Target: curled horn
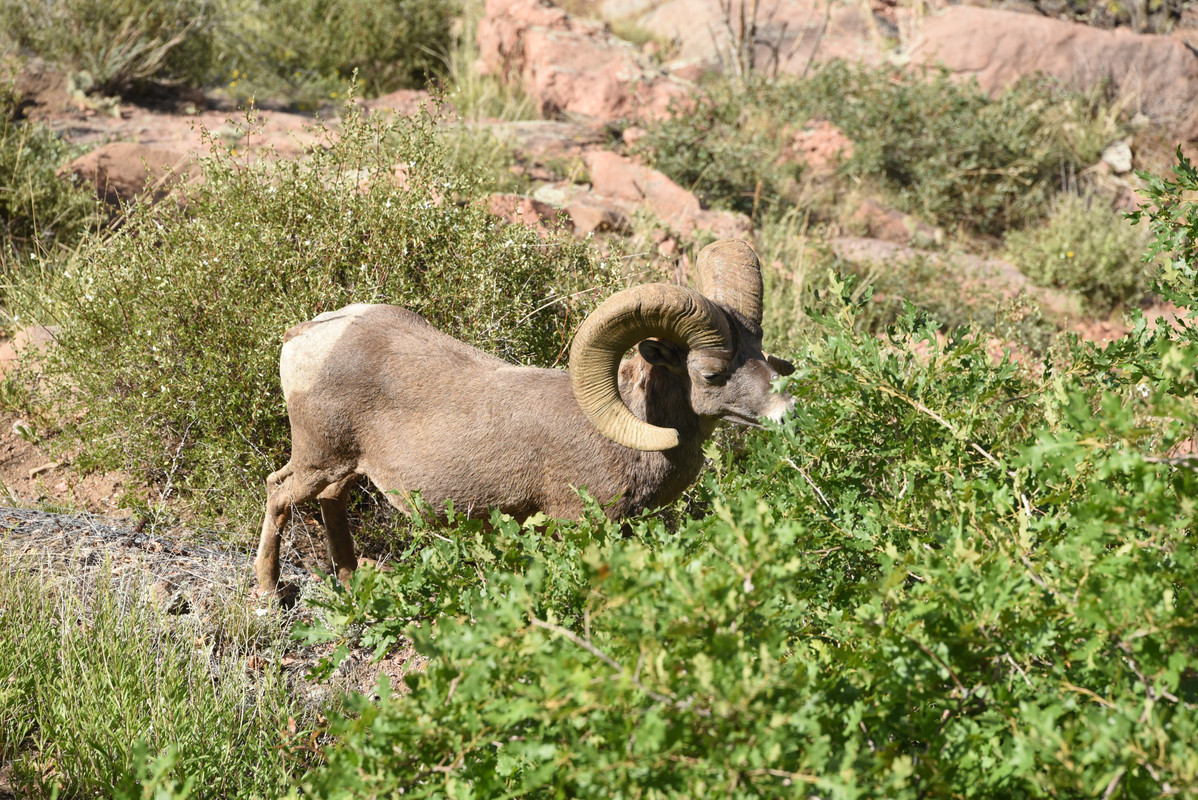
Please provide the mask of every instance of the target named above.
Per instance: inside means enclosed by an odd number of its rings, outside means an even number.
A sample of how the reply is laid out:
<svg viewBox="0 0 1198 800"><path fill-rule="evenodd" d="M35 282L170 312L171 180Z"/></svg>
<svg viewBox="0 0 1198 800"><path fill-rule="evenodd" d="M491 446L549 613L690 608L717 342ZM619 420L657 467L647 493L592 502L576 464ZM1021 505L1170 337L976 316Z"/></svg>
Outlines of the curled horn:
<svg viewBox="0 0 1198 800"><path fill-rule="evenodd" d="M700 251L695 262L699 291L712 300L737 311L760 327L762 320L763 285L758 257L750 245L743 241L734 239L723 239L710 244Z"/></svg>
<svg viewBox="0 0 1198 800"><path fill-rule="evenodd" d="M570 351L570 372L575 397L587 418L604 436L626 447L644 451L667 450L678 445L679 437L676 429L654 426L636 417L623 402L617 385L620 361L627 350L646 338L657 337L694 349L727 349L732 345L726 315L698 291L668 284L649 284L617 292L593 311L579 328Z"/></svg>

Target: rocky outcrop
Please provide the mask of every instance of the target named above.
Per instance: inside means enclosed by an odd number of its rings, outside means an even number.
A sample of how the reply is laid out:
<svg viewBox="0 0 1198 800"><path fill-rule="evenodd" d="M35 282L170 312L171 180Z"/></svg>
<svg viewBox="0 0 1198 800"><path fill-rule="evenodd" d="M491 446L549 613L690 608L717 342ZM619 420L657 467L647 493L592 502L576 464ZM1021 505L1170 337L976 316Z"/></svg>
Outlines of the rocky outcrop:
<svg viewBox="0 0 1198 800"><path fill-rule="evenodd" d="M603 150L591 150L582 155L590 174L591 185L563 182L543 184L533 192L535 198L567 213L572 221L575 234L583 236L593 232L630 233L633 228L633 220L638 212L648 211L675 235L688 239L699 232L707 232L718 237L743 237L751 231L751 223L744 214L704 209L696 197L663 174L620 155Z"/></svg>
<svg viewBox="0 0 1198 800"><path fill-rule="evenodd" d="M94 187L98 197L112 205L130 202L148 190L156 201L161 199L173 185L187 176L191 165L191 156L184 152L153 148L131 142L115 142L103 146L70 162L58 171L60 175L72 175L83 182Z"/></svg>
<svg viewBox="0 0 1198 800"><path fill-rule="evenodd" d="M842 163L852 158L855 151L855 144L835 126L824 120L814 120L802 129L790 133L787 142L780 153L778 160L780 164L795 163L803 165L814 176L823 178L831 177Z"/></svg>
<svg viewBox="0 0 1198 800"><path fill-rule="evenodd" d="M571 218L554 207L536 199L514 194L494 194L487 198L487 206L488 212L510 224L522 224L533 228L543 235L549 233L551 229L563 228L569 231L574 229Z"/></svg>
<svg viewBox="0 0 1198 800"><path fill-rule="evenodd" d="M581 21L543 0L487 0L477 37L480 51L479 68L486 74L496 75L506 81L518 81L538 105L542 116L552 116L569 113L605 120L628 118L659 118L665 116L672 102L686 100L694 87L649 62L636 48L612 35L602 23Z"/></svg>
<svg viewBox="0 0 1198 800"><path fill-rule="evenodd" d="M1078 318L1081 310L1078 299L1068 293L1035 285L1013 265L1006 261L965 254L948 254L914 248L897 243L862 237L837 237L828 242L833 253L850 263L869 264L883 269L888 264L899 264L917 259L921 259L940 268L946 281L960 285L962 290L979 289L1009 299L1025 293L1034 299L1042 311L1052 318L1063 320Z"/></svg>
<svg viewBox="0 0 1198 800"><path fill-rule="evenodd" d="M1040 72L1087 89L1108 80L1148 116L1167 125L1174 134L1185 140L1198 139L1198 56L1182 41L1171 37L1131 33L1125 30L1104 31L1080 24L1013 12L967 6L952 7L928 22L911 54L914 64L942 64L958 75L976 78L983 89L995 94L1024 76Z"/></svg>
<svg viewBox="0 0 1198 800"><path fill-rule="evenodd" d="M944 239L943 231L924 222L913 216L889 207L873 198L864 198L851 215L851 221L864 228L869 237L903 245L928 246L942 243Z"/></svg>
<svg viewBox="0 0 1198 800"><path fill-rule="evenodd" d="M882 62L884 39L874 15L861 3L831 3L824 0L773 0L757 5L755 45L752 56L755 69L768 74L775 71L802 75L812 64L837 58L874 64ZM676 45L680 59L704 64L709 69L729 68L740 34L741 2L734 0L729 7L731 19L726 22L719 0L602 0L602 11L608 19L626 19ZM745 15L751 21L753 3L745 3Z"/></svg>
<svg viewBox="0 0 1198 800"><path fill-rule="evenodd" d="M720 238L745 236L752 228L746 215L729 212L703 209L696 196L680 186L662 173L613 152L596 150L583 155L595 192L634 207L645 207L672 229L685 236L689 236L696 230L706 230Z"/></svg>

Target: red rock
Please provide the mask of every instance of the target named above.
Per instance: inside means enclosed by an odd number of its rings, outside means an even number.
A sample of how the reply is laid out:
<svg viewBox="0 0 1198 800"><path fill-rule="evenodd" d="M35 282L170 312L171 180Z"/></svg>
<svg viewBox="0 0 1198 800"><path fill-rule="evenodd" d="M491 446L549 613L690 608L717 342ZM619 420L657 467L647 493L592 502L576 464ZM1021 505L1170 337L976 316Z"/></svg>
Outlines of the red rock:
<svg viewBox="0 0 1198 800"><path fill-rule="evenodd" d="M190 156L183 152L153 148L130 142L114 142L103 146L70 162L59 170L60 177L69 174L94 187L98 197L113 205L130 202L149 190L155 202L164 197L172 185L188 177L191 169Z"/></svg>
<svg viewBox="0 0 1198 800"><path fill-rule="evenodd" d="M595 193L621 201L632 207L644 206L654 213L660 220L684 236L689 236L697 229L709 231L720 237L732 237L743 236L751 230L751 223L744 214L702 209L698 199L662 173L614 153L606 151L590 151L584 155Z"/></svg>
<svg viewBox="0 0 1198 800"><path fill-rule="evenodd" d="M847 137L835 126L825 120L817 120L802 130L794 133L780 154L778 163L799 163L805 165L814 175L826 177L833 175L838 167L853 156L855 149L853 141Z"/></svg>
<svg viewBox="0 0 1198 800"><path fill-rule="evenodd" d="M913 64L941 64L962 77L975 77L984 91L998 93L1025 75L1041 72L1082 88L1091 88L1109 79L1120 91L1136 95L1143 111L1155 120L1169 125L1175 135L1187 140L1198 138L1198 60L1183 41L1166 36L1131 33L1125 30L1104 31L1081 24L1014 12L968 6L953 6L928 22L911 54Z"/></svg>
<svg viewBox="0 0 1198 800"><path fill-rule="evenodd" d="M511 224L523 224L538 230L542 233L548 233L551 228L564 227L569 231L574 227L569 217L562 214L559 210L548 204L531 198L513 194L493 194L488 198L487 207L489 212Z"/></svg>
<svg viewBox="0 0 1198 800"><path fill-rule="evenodd" d="M677 184L664 174L615 153L607 151L591 151L583 156L588 169L593 187L597 193L634 203L645 203L662 221L677 227L685 224L686 220L701 210L699 201L694 195Z"/></svg>
<svg viewBox="0 0 1198 800"><path fill-rule="evenodd" d="M648 133L646 129L638 126L632 126L627 128L622 132L621 137L624 144L628 146L634 145Z"/></svg>
<svg viewBox="0 0 1198 800"><path fill-rule="evenodd" d="M767 75L776 70L784 73L803 74L811 64L837 58L873 64L882 63L884 56L883 40L871 15L857 3L828 3L823 0L776 0L757 5L757 24L754 68ZM602 9L607 18L629 20L638 26L677 44L677 58L687 67L668 65L673 75L697 81L693 71L719 70L728 65L734 45L724 18L721 0L603 0ZM739 29L742 3L734 0L730 8L733 30ZM754 4L746 3L745 14L750 16Z"/></svg>
<svg viewBox="0 0 1198 800"><path fill-rule="evenodd" d="M543 116L570 113L605 120L636 117L660 118L666 115L672 102L685 102L694 88L688 83L672 77L631 45L615 37L603 24L577 20L561 9L541 0L487 0L477 36L480 52L480 71L511 81L519 81L527 93L536 100Z"/></svg>
<svg viewBox="0 0 1198 800"><path fill-rule="evenodd" d="M888 207L873 198L865 198L850 219L864 226L869 236L873 238L900 244L929 244L943 240L943 232L913 216Z"/></svg>
<svg viewBox="0 0 1198 800"><path fill-rule="evenodd" d="M616 205L594 196L579 196L566 207L566 211L572 220L575 234L581 236L593 233L611 232L621 234L632 233L632 220L626 212Z"/></svg>
<svg viewBox="0 0 1198 800"><path fill-rule="evenodd" d="M371 112L389 112L403 116L415 116L427 107L431 112L444 114L452 111L452 106L446 102L434 103L430 92L422 90L401 89L391 93L374 98L356 101Z"/></svg>

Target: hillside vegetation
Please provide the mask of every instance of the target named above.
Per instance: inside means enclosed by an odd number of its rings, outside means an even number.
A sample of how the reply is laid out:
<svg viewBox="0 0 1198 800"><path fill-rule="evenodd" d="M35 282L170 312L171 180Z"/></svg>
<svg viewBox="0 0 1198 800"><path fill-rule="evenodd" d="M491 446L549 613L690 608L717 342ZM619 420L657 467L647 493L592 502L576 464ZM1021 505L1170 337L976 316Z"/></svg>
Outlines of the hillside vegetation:
<svg viewBox="0 0 1198 800"><path fill-rule="evenodd" d="M766 273L765 334L798 369L782 384L799 402L784 424L716 434L701 479L673 506L615 524L593 503L581 521L456 518L439 527L355 505L362 536L391 557L387 569L364 565L346 587L331 579L306 585L295 613L236 591L201 616L162 608L108 570L82 586L15 559L0 568L0 775L19 797L209 798L276 797L968 797L1198 797L1198 544L1194 532L1198 425L1198 172L1179 148L1159 174L1142 173L1141 211L1124 216L1087 168L1131 122L1105 98L1030 80L997 99L946 78L833 63L799 80L711 81L700 104L647 131L631 148L712 205L750 214ZM517 180L513 152L432 112L394 119L344 108L338 127L297 159L245 158L218 140L171 199L102 213L89 194L53 174L70 153L48 129L14 119L14 99L3 95L0 179L20 192L0 195L7 325L56 324L55 347L0 382L0 401L83 468L126 470L152 492L129 502L144 525L187 519L249 544L260 526L264 476L285 461L289 435L276 370L281 333L293 323L351 302L399 302L442 329L516 363L560 366L579 321L615 288L663 277L660 221L637 218L628 236L585 236L505 222L486 210L496 182ZM304 25L320 27L319 52L341 53L309 76L322 95L346 91L338 76L357 67L374 93L416 80L424 53L449 40L449 6L440 3L148 2L106 4L114 23L83 2L32 5L0 0L0 20L32 7L45 18L9 33L26 47L124 90L145 79L227 83L234 68L276 87L297 79L286 51ZM1126 313L1128 333L1102 345L1080 339L1027 297L998 298L948 282L929 257L868 271L835 254L830 244L863 186L939 227L952 242L945 259L1004 249L1034 284L1076 294L1093 314ZM795 127L816 118L835 122L857 145L826 177L777 161ZM354 654L390 655L409 645L417 656L400 685L383 680L374 695L341 696L337 681ZM528 104L462 68L461 53L446 66L448 95L516 119ZM328 654L305 682L283 671L287 653L304 645ZM67 34L86 13L121 50L104 52ZM1176 320L1148 319L1139 304L1150 291L1176 308ZM386 47L425 39L401 58ZM577 163L551 166L581 183Z"/></svg>

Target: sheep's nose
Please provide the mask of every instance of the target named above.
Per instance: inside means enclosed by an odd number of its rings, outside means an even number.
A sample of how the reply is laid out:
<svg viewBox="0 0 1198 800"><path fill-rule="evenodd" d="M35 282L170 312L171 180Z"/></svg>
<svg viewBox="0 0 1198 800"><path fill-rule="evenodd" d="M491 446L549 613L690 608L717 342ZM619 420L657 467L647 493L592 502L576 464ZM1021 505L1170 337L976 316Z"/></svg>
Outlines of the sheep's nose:
<svg viewBox="0 0 1198 800"><path fill-rule="evenodd" d="M771 421L777 423L782 422L785 417L793 411L796 402L794 397L784 393L773 395L772 398L773 402L764 416Z"/></svg>

